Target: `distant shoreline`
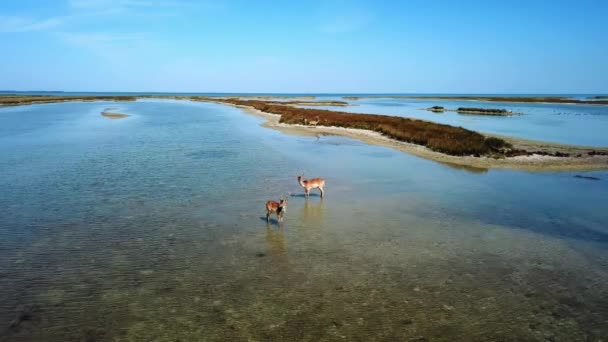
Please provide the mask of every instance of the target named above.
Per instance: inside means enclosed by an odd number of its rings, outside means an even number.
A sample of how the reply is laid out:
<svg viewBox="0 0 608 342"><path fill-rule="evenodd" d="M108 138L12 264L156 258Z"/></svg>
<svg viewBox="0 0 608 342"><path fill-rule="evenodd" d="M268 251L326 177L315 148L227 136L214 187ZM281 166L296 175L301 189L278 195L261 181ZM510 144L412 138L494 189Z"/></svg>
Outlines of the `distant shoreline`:
<svg viewBox="0 0 608 342"><path fill-rule="evenodd" d="M380 95L376 96L370 95L372 96L343 96L342 98L346 100L354 100L374 98L401 99L432 100L472 101L487 102L498 102L521 103L535 103L548 104L552 103L565 104L581 104L604 105L608 105L608 97L602 96L595 96L594 99L584 100L580 100L566 97L536 96L416 96L404 95L386 96Z"/></svg>
<svg viewBox="0 0 608 342"><path fill-rule="evenodd" d="M387 147L445 164L467 168L474 168L479 170L488 169L510 169L540 172L561 171L583 171L608 170L608 155L600 155L580 157L558 157L543 155L521 156L498 159L487 157L455 156L433 151L426 147L389 138L379 133L361 129L325 126L315 126L284 124L279 122L281 115L267 113L250 107L209 101L215 103L233 106L242 110L246 113L260 117L266 120L261 126L271 128L287 134L309 136L316 136L331 135L352 138L369 144ZM503 136L486 134L486 136L500 137L508 141L518 148L525 148L552 153L559 151L572 154L581 153L587 153L591 150L608 153L608 148L592 148L573 145L557 144Z"/></svg>
<svg viewBox="0 0 608 342"><path fill-rule="evenodd" d="M522 151L520 155L501 157L493 156L453 155L433 150L423 145L397 140L379 132L351 127L338 127L309 121L286 123L280 122L282 115L269 113L254 108L250 105L240 105L241 102L245 104L250 102L233 98L219 97L183 96L112 96L54 97L0 96L0 105L23 105L72 101L133 101L139 99L164 99L185 100L216 103L238 107L251 114L267 119L263 126L279 130L285 133L303 135L338 135L357 139L367 143L389 147L428 159L447 164L484 169L498 168L537 171L566 171L603 170L608 169L608 148L598 148L551 143L487 134L483 134L486 138L506 142L513 151ZM267 103L271 106L290 109L294 113L311 111L312 110L294 107L308 101L299 100L284 104L277 101L256 101L263 104ZM129 115L106 110L101 114L110 118L123 118ZM424 125L440 126L448 128L453 126L444 125L421 120L409 119ZM325 110L319 111L329 115L341 113ZM348 113L356 118L370 115ZM379 115L370 116L375 118L390 117ZM466 130L472 134L480 133Z"/></svg>
<svg viewBox="0 0 608 342"><path fill-rule="evenodd" d="M132 96L57 96L35 95L0 95L0 106L12 106L36 104L56 103L67 102L81 102L104 101L136 101L138 97Z"/></svg>
<svg viewBox="0 0 608 342"><path fill-rule="evenodd" d="M512 116L523 115L523 114L510 111L509 110L493 108L474 108L460 107L456 109L451 109L445 108L441 106L433 106L433 107L422 109L435 113L455 112L459 114L471 115L492 116L501 116L503 117L508 116Z"/></svg>

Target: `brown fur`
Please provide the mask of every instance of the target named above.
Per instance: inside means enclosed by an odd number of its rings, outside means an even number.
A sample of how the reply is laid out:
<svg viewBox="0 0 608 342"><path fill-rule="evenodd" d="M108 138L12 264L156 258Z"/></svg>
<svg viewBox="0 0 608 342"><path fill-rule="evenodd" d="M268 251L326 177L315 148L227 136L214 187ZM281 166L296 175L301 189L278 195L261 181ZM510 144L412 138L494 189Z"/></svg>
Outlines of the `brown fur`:
<svg viewBox="0 0 608 342"><path fill-rule="evenodd" d="M287 199L282 199L278 202L270 200L266 202L266 208L267 212L266 217L267 222L269 222L270 216L271 214L275 213L277 216L278 222L282 222L283 221L286 210L287 204L288 203Z"/></svg>
<svg viewBox="0 0 608 342"><path fill-rule="evenodd" d="M325 180L322 178L316 178L305 180L302 179L303 175L297 177L298 183L304 188L305 192L305 195L308 199L310 190L315 188L319 189L321 198L325 197L324 196L324 192Z"/></svg>

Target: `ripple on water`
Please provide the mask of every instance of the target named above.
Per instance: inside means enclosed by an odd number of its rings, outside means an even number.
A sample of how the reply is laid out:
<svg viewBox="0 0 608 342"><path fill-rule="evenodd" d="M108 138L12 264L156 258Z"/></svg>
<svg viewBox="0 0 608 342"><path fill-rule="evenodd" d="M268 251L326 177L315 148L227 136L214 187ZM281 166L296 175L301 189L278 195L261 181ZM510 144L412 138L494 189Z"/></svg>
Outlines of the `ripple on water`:
<svg viewBox="0 0 608 342"><path fill-rule="evenodd" d="M243 115L235 109L206 104L152 103L126 103L123 110L137 113L141 120L91 136L71 133L84 127L72 126L64 132L74 142L66 146L43 132L66 127L45 127L39 132L42 149L14 144L10 153L0 154L0 171L11 172L11 182L0 180L4 190L0 206L7 209L0 223L0 318L0 340L62 341L337 340L554 340L558 341L599 340L608 333L604 322L608 314L608 256L604 237L607 219L600 200L606 194L605 182L586 182L569 175L457 169L341 138L333 141L346 143L319 145L312 139L287 137L257 126L257 119ZM58 116L62 120L75 120L98 105L73 103L21 112L20 124L42 113ZM294 176L301 169L328 178L327 198L304 198ZM265 224L263 202L291 192L285 224ZM606 178L606 173L592 173L593 177ZM35 168L26 174L14 171Z"/></svg>

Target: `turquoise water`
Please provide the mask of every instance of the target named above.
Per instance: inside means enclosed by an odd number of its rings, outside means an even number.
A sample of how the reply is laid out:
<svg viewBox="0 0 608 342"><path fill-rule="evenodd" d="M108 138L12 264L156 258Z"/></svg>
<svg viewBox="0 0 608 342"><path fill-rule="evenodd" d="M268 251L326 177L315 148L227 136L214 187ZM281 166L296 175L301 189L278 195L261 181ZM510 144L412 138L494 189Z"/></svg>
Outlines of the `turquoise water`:
<svg viewBox="0 0 608 342"><path fill-rule="evenodd" d="M556 96L584 100L603 94L353 94L303 93L299 94L289 93L285 94L269 93L201 93L91 92L33 92L17 92L24 95L71 96L119 96L123 95L174 96L277 96L279 100L286 96L312 96L319 100L333 100L346 101L353 105L348 107L325 107L315 106L309 108L336 110L359 113L381 114L410 117L462 127L486 133L504 135L550 142L597 147L604 147L608 146L608 110L608 105L554 104L441 100L426 99L423 97L442 96L488 96L499 97L503 96L544 97ZM433 113L425 109L437 105L443 106L448 109L456 109L460 107L495 108L510 110L523 116L499 117L459 114L455 112ZM391 98L389 96L420 96L422 99ZM357 100L346 100L343 96L362 96ZM0 91L0 95L15 93L10 91Z"/></svg>
<svg viewBox="0 0 608 342"><path fill-rule="evenodd" d="M541 340L572 341L597 340L608 334L608 215L605 204L608 193L608 172L589 172L597 181L573 177L579 173L532 173L517 171L460 169L345 138L292 136L258 126L263 121L230 107L214 104L150 100L133 102L64 103L0 108L0 256L0 341L74 341L323 340ZM305 199L294 177L303 170L308 177L325 177L327 197ZM264 202L288 193L289 203L284 225L265 224ZM99 115L107 107L132 116L113 120Z"/></svg>

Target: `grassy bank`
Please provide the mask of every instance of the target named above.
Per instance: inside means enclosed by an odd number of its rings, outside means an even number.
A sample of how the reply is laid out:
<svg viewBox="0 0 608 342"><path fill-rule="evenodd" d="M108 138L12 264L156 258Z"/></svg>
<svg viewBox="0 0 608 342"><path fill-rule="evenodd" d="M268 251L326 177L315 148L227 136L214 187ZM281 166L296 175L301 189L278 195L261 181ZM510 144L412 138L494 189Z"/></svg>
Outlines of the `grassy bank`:
<svg viewBox="0 0 608 342"><path fill-rule="evenodd" d="M29 104L52 103L60 102L79 101L134 101L138 98L134 96L59 96L29 95L25 96L15 95L6 95L4 96L0 96L0 105L25 105Z"/></svg>
<svg viewBox="0 0 608 342"><path fill-rule="evenodd" d="M541 164L533 167L544 169L578 169L605 168L608 149L554 144L517 139L512 137L488 136L467 129L426 121L400 117L371 114L360 114L311 108L299 108L295 106L321 104L326 105L330 102L334 105L343 105L342 101L313 101L291 100L283 101L230 97L178 96L156 96L152 95L136 96L30 96L5 95L0 97L0 105L20 105L74 101L132 101L142 98L153 98L181 100L206 101L240 106L264 113L280 115L276 119L276 124L286 124L281 129L291 128L297 130L315 128L317 132L322 131L340 135L355 135L360 139L362 134L351 132L347 134L335 129L357 129L361 132L375 133L382 137L395 143L404 142L417 146L427 147L428 154L409 147L406 151L436 160L449 159L449 163L460 163L493 167L497 163L491 162L482 162L482 160L504 160L503 166L515 166L521 162L509 162L505 159L513 161L517 156L535 156L562 157L555 159L542 159ZM106 110L105 116L109 118L126 117L122 114ZM440 106L431 108L438 111L451 111ZM484 156L492 158L475 158Z"/></svg>
<svg viewBox="0 0 608 342"><path fill-rule="evenodd" d="M456 127L424 121L392 116L369 114L361 114L315 109L298 108L274 102L236 99L209 99L214 101L249 107L268 113L281 115L280 122L288 124L327 126L361 129L377 132L396 140L424 146L434 151L456 156L470 155L481 156L503 156L509 151L510 145L502 139L492 137L488 138L481 134L460 127Z"/></svg>

